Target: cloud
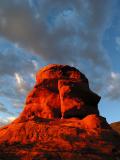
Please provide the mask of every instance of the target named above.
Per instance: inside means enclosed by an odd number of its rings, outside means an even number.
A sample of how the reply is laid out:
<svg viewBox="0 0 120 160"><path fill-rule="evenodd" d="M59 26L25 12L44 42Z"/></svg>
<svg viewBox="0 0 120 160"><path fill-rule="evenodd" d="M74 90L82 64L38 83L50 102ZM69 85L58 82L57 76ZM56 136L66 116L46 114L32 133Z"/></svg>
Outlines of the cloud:
<svg viewBox="0 0 120 160"><path fill-rule="evenodd" d="M112 100L120 100L120 73L112 72L111 73L107 81L108 85L107 83L107 90L106 97Z"/></svg>
<svg viewBox="0 0 120 160"><path fill-rule="evenodd" d="M88 0L84 1L80 0L60 0L43 0L29 0L23 1L11 0L11 4L6 0L0 2L1 3L0 12L0 35L6 39L14 43L17 48L22 47L28 50L25 55L20 53L18 54L9 53L9 55L1 54L1 73L3 74L8 73L13 75L19 71L23 73L17 73L23 77L24 77L23 71L26 75L34 66L36 72L40 65L39 65L33 60L27 61L28 57L26 55L30 54L29 52L35 53L44 59L44 64L49 63L59 63L72 65L78 68L86 74L88 75L88 78L94 77L94 81L95 89L100 91L102 87L102 81L104 81L104 75L110 70L110 66L109 59L105 50L103 47L102 40L105 29L106 30L110 23L112 15L112 7L113 1L109 0L104 1ZM100 76L102 80L97 81ZM33 77L33 71L30 76ZM93 80L91 84L93 87ZM88 70L91 68L91 71Z"/></svg>
<svg viewBox="0 0 120 160"><path fill-rule="evenodd" d="M5 117L7 118L0 117L0 127L1 127L8 124L12 122L16 117L12 116L10 117Z"/></svg>
<svg viewBox="0 0 120 160"><path fill-rule="evenodd" d="M27 51L24 50L19 48L20 47L15 47L17 46L11 43L11 42L4 39L0 38L0 74L1 76L8 75L14 76L14 73L19 71L22 74L26 72L27 73L32 73L30 72L34 73L38 68L36 67L39 67L42 60L41 61L40 57L36 56L31 53L27 54ZM35 66L35 65L36 62L36 65L39 65L37 66Z"/></svg>
<svg viewBox="0 0 120 160"><path fill-rule="evenodd" d="M13 122L11 121L15 120L16 117L12 116L13 117L7 117L8 122Z"/></svg>
<svg viewBox="0 0 120 160"><path fill-rule="evenodd" d="M94 0L85 0L87 1L79 0L48 0L25 0L27 1L11 0L10 2L7 0L1 0L0 3L0 85L1 83L0 92L0 96L5 97L10 100L14 108L18 109L22 108L25 98L27 93L33 85L34 81L34 74L39 68L48 63L59 63L72 65L76 67L87 75L90 80L90 84L92 88L99 93L105 88L105 80L109 75L110 70L110 66L109 59L105 50L103 46L102 41L103 35L105 30L109 27L112 15L112 7L111 7L114 2L111 0L102 0L98 1ZM113 84L111 79L110 85Z"/></svg>
<svg viewBox="0 0 120 160"><path fill-rule="evenodd" d="M104 31L108 26L110 20L111 10L111 4L114 1L109 0L103 1L105 0L98 1L94 0L90 1L74 0L70 1L66 0L51 0L47 1L47 0L42 1L34 0L28 0L19 2L15 0L11 0L11 4L6 0L0 2L1 9L0 20L1 18L0 31L1 35L16 43L16 42L20 45L42 56L45 60L49 62L75 64L82 59L87 59L88 63L101 68L108 69L109 65L107 58L104 55L104 50L102 46L102 35Z"/></svg>
<svg viewBox="0 0 120 160"><path fill-rule="evenodd" d="M14 108L15 109L20 110L17 112L21 111L22 107L23 109L24 99L22 100L18 98L14 99L13 97L13 99L11 98L10 100ZM25 98L25 97L24 96L24 98Z"/></svg>
<svg viewBox="0 0 120 160"><path fill-rule="evenodd" d="M22 100L21 96L23 97L28 90L30 90L30 89L33 84L35 80L34 73L43 65L44 61L38 56L31 53L27 54L27 51L24 50L19 48L16 48L16 46L8 41L7 41L4 39L0 39L0 85L1 83L0 92L0 96L5 96L13 98L21 98Z"/></svg>
<svg viewBox="0 0 120 160"><path fill-rule="evenodd" d="M7 124L7 121L0 117L0 127L1 127Z"/></svg>
<svg viewBox="0 0 120 160"><path fill-rule="evenodd" d="M4 105L4 104L0 102L0 112L6 113L11 115L15 115L7 109Z"/></svg>
<svg viewBox="0 0 120 160"><path fill-rule="evenodd" d="M31 87L29 83L24 80L22 76L18 73L15 73L14 76L16 81L16 85L18 92L23 93L27 91L25 90L29 90Z"/></svg>
<svg viewBox="0 0 120 160"><path fill-rule="evenodd" d="M6 39L0 39L0 86L1 84L0 91L0 97L2 97L6 99L4 101L8 100L8 102L12 108L14 108L18 109L22 108L25 100L25 97L27 93L31 88L33 85L35 81L34 73L35 73L42 64L44 62L40 62L42 61L36 54L36 56L30 53L28 55L27 52L25 50L21 49L10 42L5 40ZM4 106L4 110L6 108L8 107ZM8 111L6 110L5 110L6 112ZM13 111L16 112L16 110Z"/></svg>
<svg viewBox="0 0 120 160"><path fill-rule="evenodd" d="M120 37L116 37L116 42L119 47L120 45Z"/></svg>
<svg viewBox="0 0 120 160"><path fill-rule="evenodd" d="M119 52L120 50L120 37L118 35L115 39L116 44L116 48Z"/></svg>

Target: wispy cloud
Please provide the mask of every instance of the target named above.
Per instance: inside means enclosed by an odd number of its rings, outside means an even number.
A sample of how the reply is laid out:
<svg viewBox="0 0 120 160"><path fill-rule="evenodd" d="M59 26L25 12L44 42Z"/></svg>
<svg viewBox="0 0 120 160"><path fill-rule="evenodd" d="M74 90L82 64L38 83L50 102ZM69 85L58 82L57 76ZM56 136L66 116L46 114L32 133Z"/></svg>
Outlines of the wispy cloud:
<svg viewBox="0 0 120 160"><path fill-rule="evenodd" d="M22 93L26 93L27 90L30 90L31 87L29 83L24 80L22 76L18 73L15 73L14 75L16 83L16 87L18 91L18 92Z"/></svg>
<svg viewBox="0 0 120 160"><path fill-rule="evenodd" d="M12 116L10 117L8 117L4 118L0 117L0 127L1 127L8 124L12 122L16 117Z"/></svg>
<svg viewBox="0 0 120 160"><path fill-rule="evenodd" d="M27 54L27 51L24 50L19 48L20 47L16 46L9 41L7 41L4 39L0 38L0 87L0 97L5 97L10 102L11 107L20 108L22 108L23 105L25 100L25 97L27 93L31 88L33 85L35 80L35 76L34 75L38 68L43 65L44 61L41 60L40 57L31 53Z"/></svg>
<svg viewBox="0 0 120 160"><path fill-rule="evenodd" d="M120 37L116 37L116 44L120 46Z"/></svg>
<svg viewBox="0 0 120 160"><path fill-rule="evenodd" d="M116 48L119 52L120 50L120 36L117 36L115 39L116 44Z"/></svg>
<svg viewBox="0 0 120 160"><path fill-rule="evenodd" d="M6 113L10 115L15 115L13 113L8 110L4 104L0 102L0 112Z"/></svg>
<svg viewBox="0 0 120 160"><path fill-rule="evenodd" d="M107 98L111 99L112 100L120 100L120 73L112 72L111 72L110 76L107 80L107 87L108 85L107 89L107 93L106 94Z"/></svg>
<svg viewBox="0 0 120 160"><path fill-rule="evenodd" d="M42 63L42 60L36 54L36 56L30 53L28 54L23 49L17 48L13 44L8 41L3 40L5 39L0 39L0 85L1 83L0 91L0 95L3 96L7 96L13 98L20 98L20 96L24 96L27 91L30 90L30 89L33 84L35 80L34 74L41 65L43 65L44 61Z"/></svg>

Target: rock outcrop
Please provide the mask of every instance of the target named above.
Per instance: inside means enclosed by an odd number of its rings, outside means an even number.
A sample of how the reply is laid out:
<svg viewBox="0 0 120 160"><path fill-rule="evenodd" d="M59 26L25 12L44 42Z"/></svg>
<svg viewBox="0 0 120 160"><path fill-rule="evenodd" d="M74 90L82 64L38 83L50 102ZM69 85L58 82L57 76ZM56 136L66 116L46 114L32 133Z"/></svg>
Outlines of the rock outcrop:
<svg viewBox="0 0 120 160"><path fill-rule="evenodd" d="M45 67L39 71L36 75L36 83L33 89L28 95L26 99L26 102L24 110L21 115L19 119L25 119L27 120L33 118L33 117L38 118L47 118L76 117L82 118L87 115L92 114L99 114L98 107L97 105L100 99L100 97L94 93L89 89L89 86L88 81L84 74L83 74L73 67L72 67L65 65L47 65L49 66Z"/></svg>
<svg viewBox="0 0 120 160"><path fill-rule="evenodd" d="M0 160L5 160L9 159L16 160L73 160L89 160L120 160L120 137L109 125L104 118L99 115L98 104L100 100L100 96L90 90L88 80L85 75L78 71L76 68L65 65L48 65L37 72L36 77L36 83L34 87L27 96L23 112L21 113L19 117L10 124L1 128L0 131Z"/></svg>

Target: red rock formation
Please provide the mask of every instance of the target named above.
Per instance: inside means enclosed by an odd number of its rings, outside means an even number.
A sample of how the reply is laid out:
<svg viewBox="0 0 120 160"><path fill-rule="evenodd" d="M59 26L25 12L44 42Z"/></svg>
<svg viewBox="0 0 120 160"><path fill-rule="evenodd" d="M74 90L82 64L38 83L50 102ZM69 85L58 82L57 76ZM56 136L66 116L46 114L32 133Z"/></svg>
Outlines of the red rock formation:
<svg viewBox="0 0 120 160"><path fill-rule="evenodd" d="M82 118L90 114L99 114L97 105L100 99L100 97L91 91L90 90L86 84L86 83L80 81L74 80L59 80L58 82L59 94L60 92L61 109L62 116L65 118L72 117L77 117Z"/></svg>
<svg viewBox="0 0 120 160"><path fill-rule="evenodd" d="M38 72L36 76L36 83L33 89L29 94L27 97L25 106L24 110L21 115L20 119L30 119L34 117L39 118L61 118L61 116L68 117L77 117L82 118L87 115L92 114L99 114L97 105L100 99L100 97L91 91L90 92L88 81L84 74L83 74L73 67L72 67L65 65L49 65L38 71Z"/></svg>
<svg viewBox="0 0 120 160"><path fill-rule="evenodd" d="M0 160L6 160L10 159L15 160L68 160L89 160L118 160L120 157L120 136L114 131L111 128L103 117L99 116L98 105L100 98L97 94L93 93L89 88L88 81L84 74L83 74L76 69L72 67L65 65L49 65L37 72L36 78L36 83L33 89L29 94L26 99L25 106L23 111L17 119L10 124L0 129Z"/></svg>
<svg viewBox="0 0 120 160"><path fill-rule="evenodd" d="M74 79L78 80L83 81L86 83L88 83L88 81L84 74L83 74L76 69L76 68L68 66L69 65L61 65L51 64L49 65L44 67L40 70L38 71L36 75L36 79L37 83L41 83L44 79Z"/></svg>

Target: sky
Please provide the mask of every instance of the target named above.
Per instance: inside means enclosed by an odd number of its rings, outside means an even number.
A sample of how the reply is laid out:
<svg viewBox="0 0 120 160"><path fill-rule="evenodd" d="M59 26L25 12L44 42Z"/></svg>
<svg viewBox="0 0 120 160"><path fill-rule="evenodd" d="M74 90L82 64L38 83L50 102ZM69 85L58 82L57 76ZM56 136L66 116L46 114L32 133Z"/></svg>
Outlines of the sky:
<svg viewBox="0 0 120 160"><path fill-rule="evenodd" d="M35 73L42 67L48 64L54 63L55 64L67 64L75 67L85 74L89 80L90 88L101 96L101 100L99 104L100 115L107 118L105 119L110 123L120 121L120 45L120 0L44 0L0 0L0 125L9 123L17 117L23 109L26 96L33 86L35 82Z"/></svg>

